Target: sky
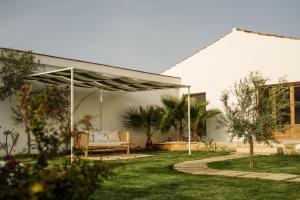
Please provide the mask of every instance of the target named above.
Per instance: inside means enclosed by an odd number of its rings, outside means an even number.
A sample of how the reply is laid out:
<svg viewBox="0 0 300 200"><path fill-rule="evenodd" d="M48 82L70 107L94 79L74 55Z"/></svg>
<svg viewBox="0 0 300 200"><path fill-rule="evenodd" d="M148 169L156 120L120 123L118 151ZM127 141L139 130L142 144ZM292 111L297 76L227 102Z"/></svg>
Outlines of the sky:
<svg viewBox="0 0 300 200"><path fill-rule="evenodd" d="M31 50L35 52L58 56L95 62L151 72L159 73L219 38L228 33L235 27L256 31L291 36L300 36L300 0L294 0L177 0L56 0L0 0L0 47L14 48L24 50Z"/></svg>

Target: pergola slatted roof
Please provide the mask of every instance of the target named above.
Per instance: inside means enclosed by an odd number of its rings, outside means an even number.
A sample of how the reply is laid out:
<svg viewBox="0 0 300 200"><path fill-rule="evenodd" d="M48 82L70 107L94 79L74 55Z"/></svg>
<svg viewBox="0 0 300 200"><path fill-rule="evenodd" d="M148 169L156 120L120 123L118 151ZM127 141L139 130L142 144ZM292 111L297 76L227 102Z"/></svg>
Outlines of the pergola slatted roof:
<svg viewBox="0 0 300 200"><path fill-rule="evenodd" d="M178 88L189 87L185 85L153 81L145 80L141 79L122 76L113 75L109 74L99 73L77 69L74 69L74 85L78 87L85 88L98 88L103 90L112 91L129 91L127 92L144 91L158 89ZM51 84L70 84L71 77L70 72L63 70L56 70L58 71L45 72L32 75L29 79Z"/></svg>

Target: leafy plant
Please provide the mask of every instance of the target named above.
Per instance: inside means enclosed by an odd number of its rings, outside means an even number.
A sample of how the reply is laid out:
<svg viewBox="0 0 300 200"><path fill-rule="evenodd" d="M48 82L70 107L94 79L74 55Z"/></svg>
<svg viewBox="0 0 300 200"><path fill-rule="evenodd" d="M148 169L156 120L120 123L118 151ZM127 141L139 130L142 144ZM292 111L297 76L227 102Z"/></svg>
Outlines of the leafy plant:
<svg viewBox="0 0 300 200"><path fill-rule="evenodd" d="M228 91L224 91L221 97L221 101L223 102L225 114L223 119L221 121L222 124L226 126L228 133L230 133L232 138L234 137L243 138L245 142L249 143L250 164L249 164L252 169L254 164L253 157L254 148L253 144L255 140L258 141L268 142L270 140L274 140L274 131L284 131L286 125L283 119L289 114L284 112L289 105L289 90L282 84L276 85L272 87L267 87L267 79L259 72L250 72L250 74L239 81L235 82L234 87ZM230 96L234 99L230 101Z"/></svg>
<svg viewBox="0 0 300 200"><path fill-rule="evenodd" d="M186 96L182 96L181 98L178 98L170 96L166 96L161 98L162 103L164 107L164 111L160 126L160 128L162 132L167 132L173 127L179 136L179 141L185 141L184 130L187 123L187 113L188 115L187 109L188 109L187 105Z"/></svg>
<svg viewBox="0 0 300 200"><path fill-rule="evenodd" d="M95 190L101 187L101 183L110 176L114 175L113 170L116 166L115 164L107 164L100 161L94 162L77 159L71 166L67 161L63 164L58 164L49 168L40 168L34 165L22 165L12 157L5 157L6 164L0 168L0 199L27 200L33 199L40 200L46 200L65 199L76 200L87 199L93 192Z"/></svg>
<svg viewBox="0 0 300 200"><path fill-rule="evenodd" d="M37 61L31 51L23 52L19 51L10 49L2 49L0 53L0 65L1 63L0 71L0 101L3 101L7 99L10 99L18 93L22 88L25 84L29 84L27 78L32 74L37 71L39 71L42 67L38 60ZM30 153L31 149L31 136L26 125L26 120L25 123L27 138L27 153ZM16 115L15 117L17 122L19 122L23 119L14 111L18 110L18 107L12 109Z"/></svg>
<svg viewBox="0 0 300 200"><path fill-rule="evenodd" d="M164 112L163 117L161 123L161 130L164 132L169 131L173 127L178 134L180 141L184 141L185 137L184 135L184 131L188 122L188 107L187 96L183 95L181 98L171 97L172 96L162 97L162 102L164 106ZM199 100L191 97L190 118L191 116L191 128L193 140L196 141L198 137L202 140L203 136L205 130L203 125L205 124L207 120L221 113L218 109L207 109L208 101L204 100Z"/></svg>
<svg viewBox="0 0 300 200"><path fill-rule="evenodd" d="M213 137L212 139L210 139L207 141L203 140L203 142L205 145L205 150L208 151L217 151L218 147L217 143L214 143Z"/></svg>
<svg viewBox="0 0 300 200"><path fill-rule="evenodd" d="M12 151L13 153L14 148L16 145L19 137L19 133L12 129L8 129L2 128L0 125L0 131L4 137L4 141L0 141L0 149L3 149L6 155L11 155Z"/></svg>
<svg viewBox="0 0 300 200"><path fill-rule="evenodd" d="M191 124L192 138L195 142L196 141L198 137L202 142L204 141L203 138L205 131L205 125L207 120L212 118L220 114L221 112L220 110L216 109L208 109L206 108L209 103L206 100L202 99L191 98L191 105L190 109L191 119Z"/></svg>
<svg viewBox="0 0 300 200"><path fill-rule="evenodd" d="M38 60L35 60L34 56L31 51L23 52L10 49L2 49L0 52L0 61L1 65L0 72L0 100L4 100L11 97L16 94L16 92L20 90L27 81L28 76L39 70L41 66Z"/></svg>
<svg viewBox="0 0 300 200"><path fill-rule="evenodd" d="M137 107L132 107L123 112L122 119L123 123L125 127L136 129L143 129L146 134L147 138L146 144L146 148L150 150L153 148L152 143L152 136L159 131L162 114L162 110L160 107L154 106L150 106L144 107L141 106Z"/></svg>
<svg viewBox="0 0 300 200"><path fill-rule="evenodd" d="M60 133L61 130L68 125L68 112L69 99L68 101L69 92L63 87L52 86L48 86L32 91L32 85L26 84L17 94L16 98L18 103L21 119L26 122L27 131L33 135L37 144L37 150L39 151L38 158L38 164L42 166L47 166L47 157L50 156L55 155L59 149L59 147L64 141L63 133Z"/></svg>

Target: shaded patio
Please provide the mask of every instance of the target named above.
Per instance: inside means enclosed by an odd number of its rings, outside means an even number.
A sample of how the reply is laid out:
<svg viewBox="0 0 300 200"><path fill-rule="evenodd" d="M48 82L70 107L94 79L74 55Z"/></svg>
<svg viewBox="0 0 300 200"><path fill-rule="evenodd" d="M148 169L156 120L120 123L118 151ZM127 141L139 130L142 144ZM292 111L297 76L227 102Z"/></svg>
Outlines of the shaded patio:
<svg viewBox="0 0 300 200"><path fill-rule="evenodd" d="M90 89L93 88L99 89L102 95L102 91L115 92L115 91L134 92L168 89L172 89L187 88L188 92L188 146L189 154L191 154L191 142L190 119L190 86L186 85L154 81L136 78L129 77L124 75L112 75L112 74L96 72L70 67L62 69L43 72L31 75L29 79L37 81L42 83L60 85L70 85L71 94L70 97L70 126L71 132L74 132L74 87ZM71 140L71 161L73 161L73 155L74 139L72 135Z"/></svg>

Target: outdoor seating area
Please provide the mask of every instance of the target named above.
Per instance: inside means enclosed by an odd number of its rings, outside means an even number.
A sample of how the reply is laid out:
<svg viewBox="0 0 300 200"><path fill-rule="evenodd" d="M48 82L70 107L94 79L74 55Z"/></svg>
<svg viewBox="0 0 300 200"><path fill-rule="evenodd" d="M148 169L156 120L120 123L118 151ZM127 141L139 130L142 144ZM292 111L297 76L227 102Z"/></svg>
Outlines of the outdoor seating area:
<svg viewBox="0 0 300 200"><path fill-rule="evenodd" d="M86 158L87 156L88 158L88 153L112 152L117 151L123 151L127 154L131 153L130 152L130 138L129 133L128 131L124 132L116 131L99 131L95 130L91 131L85 130L87 131L80 131L78 135L75 140L75 147L82 150Z"/></svg>

